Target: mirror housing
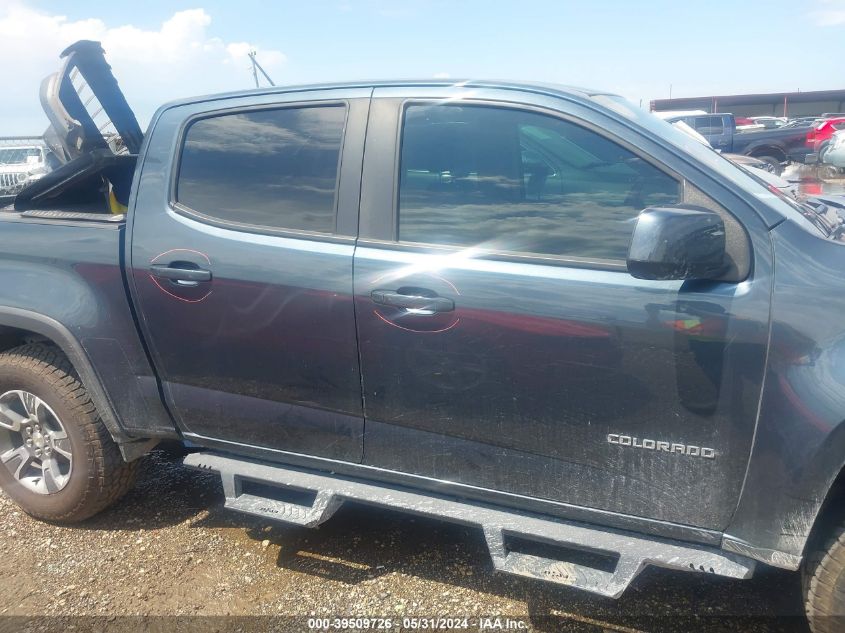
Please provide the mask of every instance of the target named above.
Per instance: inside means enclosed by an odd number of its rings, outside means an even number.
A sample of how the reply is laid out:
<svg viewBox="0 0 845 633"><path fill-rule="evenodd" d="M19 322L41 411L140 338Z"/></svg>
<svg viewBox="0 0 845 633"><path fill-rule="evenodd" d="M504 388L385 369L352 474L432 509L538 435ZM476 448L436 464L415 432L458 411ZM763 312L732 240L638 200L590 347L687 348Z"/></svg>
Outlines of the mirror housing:
<svg viewBox="0 0 845 633"><path fill-rule="evenodd" d="M683 207L649 207L640 212L631 241L627 261L628 271L635 278L653 280L717 280L727 272L726 237L724 221L719 214L705 208L687 206Z"/></svg>

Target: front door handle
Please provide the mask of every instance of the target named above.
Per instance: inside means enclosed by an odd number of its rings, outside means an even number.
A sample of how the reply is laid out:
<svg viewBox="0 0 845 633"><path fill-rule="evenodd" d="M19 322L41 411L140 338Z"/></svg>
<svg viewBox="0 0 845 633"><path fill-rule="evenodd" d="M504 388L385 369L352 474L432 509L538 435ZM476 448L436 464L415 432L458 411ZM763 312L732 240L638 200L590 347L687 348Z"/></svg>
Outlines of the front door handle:
<svg viewBox="0 0 845 633"><path fill-rule="evenodd" d="M150 273L156 277L172 281L180 285L191 286L195 286L200 282L206 282L211 281L212 275L210 271L192 267L181 267L176 262L168 266L158 265L150 265Z"/></svg>
<svg viewBox="0 0 845 633"><path fill-rule="evenodd" d="M406 290L404 292L388 290L374 290L371 294L371 299L375 304L407 309L418 314L430 314L454 311L455 307L454 301L445 297L441 297L430 291L415 288Z"/></svg>

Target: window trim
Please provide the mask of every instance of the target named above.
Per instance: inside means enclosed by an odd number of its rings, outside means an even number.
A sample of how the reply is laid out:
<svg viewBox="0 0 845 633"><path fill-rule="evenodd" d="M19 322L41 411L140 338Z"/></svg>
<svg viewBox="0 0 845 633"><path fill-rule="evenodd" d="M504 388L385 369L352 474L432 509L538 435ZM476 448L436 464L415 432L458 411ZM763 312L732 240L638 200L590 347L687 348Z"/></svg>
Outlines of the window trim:
<svg viewBox="0 0 845 633"><path fill-rule="evenodd" d="M588 130L622 147L674 180L678 185L680 205L686 199L687 183L685 178L665 165L639 151L633 144L610 133L591 122L563 112L536 105L488 99L476 99L468 98L444 104L442 99L432 98L406 98L401 101L395 140L393 179L393 193L391 217L391 231L392 241L386 240L358 239L359 243L378 248L391 248L405 251L431 253L454 253L469 247L465 246L415 242L404 242L399 240L399 204L401 177L401 161L403 146L403 134L406 114L409 107L419 105L459 106L463 104L540 114L568 122ZM627 272L627 261L623 259L604 259L573 255L561 255L490 249L477 254L478 258L499 261L528 263L590 269Z"/></svg>
<svg viewBox="0 0 845 633"><path fill-rule="evenodd" d="M337 234L337 230L342 168L351 109L350 99L324 99L260 104L248 106L231 106L197 113L188 117L181 123L178 131L171 165L167 196L168 206L175 213L201 223L216 227L240 232L289 238L338 243L354 243L356 236ZM238 222L226 220L205 214L178 201L176 197L178 183L187 134L192 125L198 121L249 112L309 108L315 107L343 107L344 115L336 172L334 195L332 209L334 214L331 232L311 231Z"/></svg>
<svg viewBox="0 0 845 633"><path fill-rule="evenodd" d="M533 254L522 252L499 250L481 250L473 254L473 260L483 260L531 264L627 273L627 264L625 260L608 259L540 254ZM462 246L421 243L401 242L372 238L357 238L357 246L376 249L418 253L434 255L446 255L458 252L469 247Z"/></svg>

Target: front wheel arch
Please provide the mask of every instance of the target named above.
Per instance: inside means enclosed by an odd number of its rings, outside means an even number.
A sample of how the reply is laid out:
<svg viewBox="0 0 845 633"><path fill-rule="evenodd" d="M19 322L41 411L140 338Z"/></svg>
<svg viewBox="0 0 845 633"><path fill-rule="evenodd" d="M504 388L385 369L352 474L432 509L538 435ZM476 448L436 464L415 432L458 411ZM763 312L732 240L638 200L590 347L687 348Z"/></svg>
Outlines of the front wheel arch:
<svg viewBox="0 0 845 633"><path fill-rule="evenodd" d="M828 488L819 507L814 519L804 547L803 555L804 559L812 550L827 539L835 528L845 520L845 464L843 464Z"/></svg>

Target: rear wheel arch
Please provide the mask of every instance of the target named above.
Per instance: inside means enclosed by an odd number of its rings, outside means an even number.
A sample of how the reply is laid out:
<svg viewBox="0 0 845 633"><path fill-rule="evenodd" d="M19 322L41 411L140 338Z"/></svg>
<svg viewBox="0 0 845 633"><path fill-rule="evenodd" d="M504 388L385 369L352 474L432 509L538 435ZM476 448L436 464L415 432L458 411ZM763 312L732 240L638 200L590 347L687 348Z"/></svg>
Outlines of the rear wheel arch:
<svg viewBox="0 0 845 633"><path fill-rule="evenodd" d="M97 374L81 344L66 327L54 319L41 314L17 308L0 306L0 351L4 351L29 342L40 342L54 346L60 350L74 368L96 407L102 420L115 442L121 444L134 441L123 429Z"/></svg>
<svg viewBox="0 0 845 633"><path fill-rule="evenodd" d="M746 150L746 155L754 157L771 156L784 163L788 159L786 152L781 148L777 146L765 145L760 145Z"/></svg>
<svg viewBox="0 0 845 633"><path fill-rule="evenodd" d="M760 146L746 152L746 154L769 164L771 168L768 170L776 175L780 175L783 170L783 164L788 158L784 151L779 148L770 146Z"/></svg>
<svg viewBox="0 0 845 633"><path fill-rule="evenodd" d="M4 351L0 356L0 392L2 399L4 425L0 431L0 450L3 454L3 464L0 468L0 485L6 494L31 516L44 520L69 523L85 520L114 503L133 486L139 462L126 463L77 372L61 349L51 343L35 342Z"/></svg>

